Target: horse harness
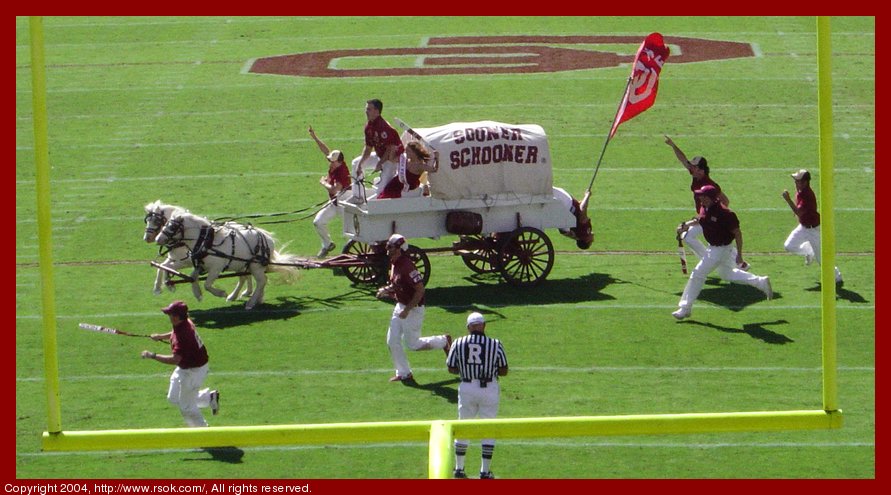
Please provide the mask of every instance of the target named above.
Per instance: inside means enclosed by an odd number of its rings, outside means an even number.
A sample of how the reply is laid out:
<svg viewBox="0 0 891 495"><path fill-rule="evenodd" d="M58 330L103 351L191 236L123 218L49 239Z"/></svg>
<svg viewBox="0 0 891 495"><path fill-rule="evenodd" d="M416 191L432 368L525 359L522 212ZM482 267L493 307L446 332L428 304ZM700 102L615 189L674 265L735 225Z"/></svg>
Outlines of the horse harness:
<svg viewBox="0 0 891 495"><path fill-rule="evenodd" d="M271 251L266 236L260 235L256 246L251 246L241 229L229 227L225 224L212 223L208 226L201 226L194 247L190 249L189 255L193 265L200 272L204 272L204 260L207 256L212 255L226 259L227 263L221 271L226 272L233 261L239 261L249 265L256 262L263 266L267 266L271 258ZM246 259L235 256L236 244L236 237L240 238L251 251L251 257ZM175 219L170 222L171 231L169 235L172 241L172 234L183 229L182 222ZM228 254L218 249L226 240L230 239L231 250ZM217 235L224 226L228 229L228 233L221 238ZM253 226L247 223L244 230L253 230ZM184 245L183 239L178 243ZM213 243L218 238L219 242ZM172 244L171 248L177 246Z"/></svg>

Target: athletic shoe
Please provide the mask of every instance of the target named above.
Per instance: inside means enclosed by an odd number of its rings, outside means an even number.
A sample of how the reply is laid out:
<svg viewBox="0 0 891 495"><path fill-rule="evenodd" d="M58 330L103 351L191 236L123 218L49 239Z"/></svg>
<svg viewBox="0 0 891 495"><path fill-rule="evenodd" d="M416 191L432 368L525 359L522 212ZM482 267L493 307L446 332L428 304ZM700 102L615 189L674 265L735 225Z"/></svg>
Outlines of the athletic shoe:
<svg viewBox="0 0 891 495"><path fill-rule="evenodd" d="M210 406L213 415L217 415L219 411L220 405L220 393L216 390L210 391Z"/></svg>
<svg viewBox="0 0 891 495"><path fill-rule="evenodd" d="M773 297L773 293L769 277L765 276L759 279L758 287L766 296L767 300L771 300Z"/></svg>
<svg viewBox="0 0 891 495"><path fill-rule="evenodd" d="M447 334L445 335L446 339L446 344L444 348L445 355L448 357L449 353L452 343L453 339L452 339L451 335Z"/></svg>
<svg viewBox="0 0 891 495"><path fill-rule="evenodd" d="M453 477L456 479L467 479L467 475L466 475L464 470L462 469L455 469L454 472Z"/></svg>
<svg viewBox="0 0 891 495"><path fill-rule="evenodd" d="M679 320L685 319L691 315L691 309L687 308L679 308L678 310L672 313L672 316Z"/></svg>
<svg viewBox="0 0 891 495"><path fill-rule="evenodd" d="M490 471L486 471L488 472L481 472L480 475L480 479L495 479L495 478L494 474Z"/></svg>
<svg viewBox="0 0 891 495"><path fill-rule="evenodd" d="M838 288L842 288L844 284L844 281L842 277L838 277L835 282L837 290Z"/></svg>
<svg viewBox="0 0 891 495"><path fill-rule="evenodd" d="M317 258L321 258L325 256L330 252L335 249L336 245L332 241L328 246L324 247L317 253Z"/></svg>
<svg viewBox="0 0 891 495"><path fill-rule="evenodd" d="M812 254L806 254L805 257L805 265L808 266L812 264L815 258L816 257Z"/></svg>
<svg viewBox="0 0 891 495"><path fill-rule="evenodd" d="M395 375L388 380L391 382L409 381L413 380L413 376L410 372L408 375L404 376Z"/></svg>

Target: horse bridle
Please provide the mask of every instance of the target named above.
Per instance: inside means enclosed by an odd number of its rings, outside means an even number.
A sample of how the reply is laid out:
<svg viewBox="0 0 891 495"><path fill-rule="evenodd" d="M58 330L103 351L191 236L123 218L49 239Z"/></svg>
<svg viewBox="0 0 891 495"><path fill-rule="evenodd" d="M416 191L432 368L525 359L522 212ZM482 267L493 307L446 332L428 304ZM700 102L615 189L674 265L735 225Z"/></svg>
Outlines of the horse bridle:
<svg viewBox="0 0 891 495"><path fill-rule="evenodd" d="M161 213L153 211L146 213L144 220L146 224L145 234L156 237L158 232L161 228L167 222L167 218Z"/></svg>
<svg viewBox="0 0 891 495"><path fill-rule="evenodd" d="M183 221L181 218L173 218L168 221L162 231L168 238L166 244L167 246L184 241L184 237L185 231ZM174 239L177 234L181 235L179 239Z"/></svg>

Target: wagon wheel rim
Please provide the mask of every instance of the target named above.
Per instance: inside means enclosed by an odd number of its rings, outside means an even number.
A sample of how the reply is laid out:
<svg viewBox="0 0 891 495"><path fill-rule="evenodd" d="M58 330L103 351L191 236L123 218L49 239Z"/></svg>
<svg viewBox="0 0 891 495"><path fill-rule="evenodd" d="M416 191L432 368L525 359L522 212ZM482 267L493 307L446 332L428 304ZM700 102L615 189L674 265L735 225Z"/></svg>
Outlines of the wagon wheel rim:
<svg viewBox="0 0 891 495"><path fill-rule="evenodd" d="M426 252L415 246L409 245L407 252L408 255L421 275L423 284L426 286L429 280L431 272L431 266L429 258Z"/></svg>
<svg viewBox="0 0 891 495"><path fill-rule="evenodd" d="M377 253L371 245L353 240L350 240L343 248L342 253L348 255L355 257L357 261L363 262L355 265L347 265L342 267L345 274L350 281L354 283L365 284L374 284L380 282L386 275L386 265L378 259L381 255Z"/></svg>
<svg viewBox="0 0 891 495"><path fill-rule="evenodd" d="M473 243L485 244L486 248L472 251L475 256L462 255L462 260L466 266L476 273L483 274L496 272L498 269L493 261L497 262L498 251L494 242L490 242L490 238L486 236L476 234L472 235L461 236L460 239L463 242L469 241Z"/></svg>
<svg viewBox="0 0 891 495"><path fill-rule="evenodd" d="M512 232L500 249L501 275L511 285L523 287L537 285L547 277L553 266L555 252L551 241L543 231L529 227L523 227Z"/></svg>

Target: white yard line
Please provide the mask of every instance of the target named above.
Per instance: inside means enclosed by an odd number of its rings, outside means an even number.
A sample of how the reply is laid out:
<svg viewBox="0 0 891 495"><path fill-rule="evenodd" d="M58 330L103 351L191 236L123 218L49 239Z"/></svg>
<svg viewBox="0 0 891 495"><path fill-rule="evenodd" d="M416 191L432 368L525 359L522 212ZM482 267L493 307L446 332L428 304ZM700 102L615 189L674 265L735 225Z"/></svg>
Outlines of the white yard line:
<svg viewBox="0 0 891 495"><path fill-rule="evenodd" d="M576 309L583 309L599 311L610 310L657 310L676 309L676 305L672 304L653 305L631 304L617 304L589 305L573 303L555 304L525 306L527 310L542 310L549 311L564 306ZM733 306L705 306L697 308L697 311L737 309L744 308L748 311L772 311L807 310L819 310L822 306L818 304L809 305ZM93 319L157 317L157 312L118 312L114 313L98 313L74 315L57 315L57 320L82 321ZM348 312L359 312L380 311L380 306L372 306L364 307L350 306L337 309L339 313ZM874 311L876 307L872 304L864 304L852 305L840 304L835 307L839 310L863 310ZM251 312L258 315L293 314L295 310L286 309L280 310L271 310L255 309ZM245 311L239 307L229 309L209 310L203 311L204 314L241 314ZM42 314L20 314L16 313L16 320L37 320L42 318ZM330 308L305 308L300 310L301 314L321 312L331 312ZM430 307L448 310L464 310L467 306L454 306L444 305ZM515 307L511 305L487 305L493 309Z"/></svg>
<svg viewBox="0 0 891 495"><path fill-rule="evenodd" d="M778 372L822 374L822 367L687 367L655 366L651 367L637 366L595 366L583 367L527 366L515 367L511 366L513 372L584 374L595 372L600 373L735 373L774 373ZM372 369L266 370L212 371L213 377L230 377L234 378L245 377L284 377L330 375L348 375L352 376L372 374L386 374L392 372L392 368ZM170 375L161 373L146 373L142 374L111 374L59 376L60 381L71 382L84 382L108 380L153 380ZM856 372L875 373L875 366L848 367L841 366L836 369L841 372ZM45 379L42 375L31 377L16 377L16 383L42 383ZM443 368L431 368L415 367L414 371L436 373Z"/></svg>

